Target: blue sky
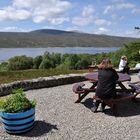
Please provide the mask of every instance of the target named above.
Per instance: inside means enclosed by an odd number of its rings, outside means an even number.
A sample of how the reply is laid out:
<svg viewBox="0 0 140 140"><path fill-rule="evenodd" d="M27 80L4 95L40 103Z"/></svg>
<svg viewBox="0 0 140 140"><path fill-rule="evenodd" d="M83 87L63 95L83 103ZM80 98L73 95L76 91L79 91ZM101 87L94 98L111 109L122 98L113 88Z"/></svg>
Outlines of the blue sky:
<svg viewBox="0 0 140 140"><path fill-rule="evenodd" d="M0 0L0 31L6 31L4 32L14 31L25 32L40 29L56 29L70 31L72 30L82 32L97 34L104 34L117 36L136 37L140 37L140 33L133 28L136 26L140 26L140 0Z"/></svg>

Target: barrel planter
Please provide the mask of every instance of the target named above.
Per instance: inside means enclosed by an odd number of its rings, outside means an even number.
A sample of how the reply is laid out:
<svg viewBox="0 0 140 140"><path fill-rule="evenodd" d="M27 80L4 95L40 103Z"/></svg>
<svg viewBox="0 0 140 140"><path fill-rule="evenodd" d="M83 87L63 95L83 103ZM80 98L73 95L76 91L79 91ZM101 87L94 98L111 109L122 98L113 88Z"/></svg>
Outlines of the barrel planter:
<svg viewBox="0 0 140 140"><path fill-rule="evenodd" d="M26 132L32 129L34 125L35 117L35 108L31 108L30 110L24 112L14 113L8 113L2 112L1 115L1 120L6 131L7 132L11 134L18 134Z"/></svg>

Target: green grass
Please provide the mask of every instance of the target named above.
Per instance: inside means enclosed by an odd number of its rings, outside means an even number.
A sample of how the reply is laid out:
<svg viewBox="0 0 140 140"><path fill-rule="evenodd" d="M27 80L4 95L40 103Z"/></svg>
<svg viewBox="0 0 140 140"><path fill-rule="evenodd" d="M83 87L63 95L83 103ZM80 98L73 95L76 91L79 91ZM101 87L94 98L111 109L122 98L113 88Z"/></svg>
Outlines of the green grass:
<svg viewBox="0 0 140 140"><path fill-rule="evenodd" d="M0 72L0 84L9 83L15 81L21 80L25 80L41 77L45 77L57 75L63 74L78 73L83 73L89 71L87 70L62 70L54 69L50 69L48 70L28 70L16 71L12 71L6 72L8 71L2 72Z"/></svg>

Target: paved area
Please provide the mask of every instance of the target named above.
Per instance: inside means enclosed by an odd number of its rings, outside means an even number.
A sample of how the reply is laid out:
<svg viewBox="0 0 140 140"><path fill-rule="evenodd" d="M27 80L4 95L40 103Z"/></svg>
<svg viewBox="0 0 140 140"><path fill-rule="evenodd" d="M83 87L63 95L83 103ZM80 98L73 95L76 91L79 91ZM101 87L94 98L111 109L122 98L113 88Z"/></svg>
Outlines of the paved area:
<svg viewBox="0 0 140 140"><path fill-rule="evenodd" d="M36 113L36 120L34 128L30 132L20 135L10 135L5 132L0 122L0 140L139 140L140 138L140 103L133 103L130 101L125 101L119 105L119 116L117 117L113 116L111 109L107 106L105 113L99 112L95 113L91 112L90 108L91 104L89 97L92 97L93 93L89 94L81 103L75 104L76 98L77 100L77 95L72 92L72 84L66 85L50 88L46 88L35 90L31 90L26 92L28 97L31 99L34 98L37 100ZM139 80L137 75L132 75L132 82ZM88 87L90 83L86 81ZM139 96L138 99L139 101Z"/></svg>

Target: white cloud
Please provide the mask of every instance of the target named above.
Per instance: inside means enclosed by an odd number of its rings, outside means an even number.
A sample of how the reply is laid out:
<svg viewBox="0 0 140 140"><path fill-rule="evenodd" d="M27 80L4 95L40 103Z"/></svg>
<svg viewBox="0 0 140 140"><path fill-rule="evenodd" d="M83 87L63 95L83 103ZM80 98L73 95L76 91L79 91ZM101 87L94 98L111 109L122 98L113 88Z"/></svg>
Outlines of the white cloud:
<svg viewBox="0 0 140 140"><path fill-rule="evenodd" d="M116 14L112 14L111 17L115 22L119 20L120 20L120 21L125 19L127 17L123 16L120 16Z"/></svg>
<svg viewBox="0 0 140 140"><path fill-rule="evenodd" d="M91 16L94 12L95 11L94 6L90 5L84 7L82 12L82 16L87 17L87 16Z"/></svg>
<svg viewBox="0 0 140 140"><path fill-rule="evenodd" d="M114 7L117 8L118 10L123 9L132 9L136 6L134 4L128 3L122 3L118 4Z"/></svg>
<svg viewBox="0 0 140 140"><path fill-rule="evenodd" d="M95 22L96 25L111 25L111 22L104 19L96 19Z"/></svg>
<svg viewBox="0 0 140 140"><path fill-rule="evenodd" d="M110 30L106 28L102 27L98 28L98 30L93 33L97 34L105 34L109 32Z"/></svg>
<svg viewBox="0 0 140 140"><path fill-rule="evenodd" d="M89 17L75 17L72 19L72 23L79 26L85 26L91 24L93 21L93 17L91 16Z"/></svg>
<svg viewBox="0 0 140 140"><path fill-rule="evenodd" d="M0 28L0 31L7 32L18 32L16 31L21 32L27 32L32 30L30 29L25 29L13 26L7 26L9 27Z"/></svg>
<svg viewBox="0 0 140 140"><path fill-rule="evenodd" d="M13 4L11 4L15 7L20 8L29 8L33 6L33 4L36 4L38 2L35 0L26 0L28 1L22 0L13 0Z"/></svg>
<svg viewBox="0 0 140 140"><path fill-rule="evenodd" d="M84 7L83 6L83 10L81 15L80 16L76 16L72 18L72 22L74 25L81 26L86 26L90 24L95 24L99 26L104 25L108 25L106 26L111 25L111 22L107 20L98 18L98 17L94 15L93 17L93 13L95 12L94 6L93 5L89 5Z"/></svg>
<svg viewBox="0 0 140 140"><path fill-rule="evenodd" d="M73 31L78 32L82 30L78 27L76 26L72 26L74 27L69 27L64 30L69 31Z"/></svg>
<svg viewBox="0 0 140 140"><path fill-rule="evenodd" d="M0 10L0 18L1 22L3 20L24 20L30 17L31 16L30 12L26 11L28 10L20 9L15 9L12 7L6 7L4 10Z"/></svg>
<svg viewBox="0 0 140 140"><path fill-rule="evenodd" d="M86 5L88 6L84 6L82 12L80 16L76 16L72 18L72 24L79 26L85 26L90 24L93 23L94 19L93 14L95 11L95 10L93 5Z"/></svg>
<svg viewBox="0 0 140 140"><path fill-rule="evenodd" d="M48 22L54 25L62 24L63 22L68 21L69 21L69 18L67 17L61 17L57 18L51 19L52 18L48 19Z"/></svg>
<svg viewBox="0 0 140 140"><path fill-rule="evenodd" d="M130 3L114 3L116 4L108 5L106 6L103 13L106 14L108 14L112 12L112 11L119 10L130 9L134 9L136 6L134 4Z"/></svg>
<svg viewBox="0 0 140 140"><path fill-rule="evenodd" d="M109 6L106 6L104 11L103 14L108 14L113 8L113 6L111 5L107 5Z"/></svg>
<svg viewBox="0 0 140 140"><path fill-rule="evenodd" d="M36 23L40 23L44 21L47 21L51 23L52 24L60 24L64 22L64 21L68 21L68 17L66 17L66 11L70 9L72 6L72 5L69 1L55 0L26 0L28 1L22 0L13 0L12 5L6 6L8 7L3 7L0 11L0 19L3 20L22 20L31 19Z"/></svg>

